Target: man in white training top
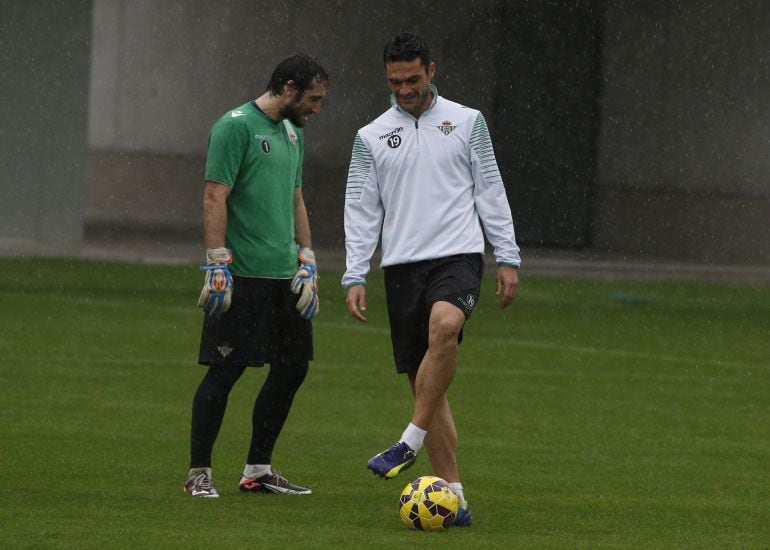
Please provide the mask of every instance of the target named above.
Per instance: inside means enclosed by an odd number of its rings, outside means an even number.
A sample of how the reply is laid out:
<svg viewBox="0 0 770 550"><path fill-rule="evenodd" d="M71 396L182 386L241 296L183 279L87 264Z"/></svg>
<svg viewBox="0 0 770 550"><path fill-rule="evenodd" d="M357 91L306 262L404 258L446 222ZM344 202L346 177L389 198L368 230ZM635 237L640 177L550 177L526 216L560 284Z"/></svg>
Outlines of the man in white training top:
<svg viewBox="0 0 770 550"><path fill-rule="evenodd" d="M427 45L416 35L403 33L387 44L383 55L392 107L356 134L347 182L344 215L346 242L346 271L342 279L348 308L354 318L366 322L366 276L382 230L382 259L393 350L397 372L407 374L414 394L413 417L397 443L368 461L368 468L387 480L413 464L424 443L436 474L447 481L459 498L460 508L454 525L468 526L473 522L456 466L457 434L446 392L455 374L457 352L464 325L478 300L483 273L484 233L493 246L497 266L496 287L502 308L507 307L517 294L520 259L510 209L485 121L480 112L442 98L432 82L436 70Z"/></svg>

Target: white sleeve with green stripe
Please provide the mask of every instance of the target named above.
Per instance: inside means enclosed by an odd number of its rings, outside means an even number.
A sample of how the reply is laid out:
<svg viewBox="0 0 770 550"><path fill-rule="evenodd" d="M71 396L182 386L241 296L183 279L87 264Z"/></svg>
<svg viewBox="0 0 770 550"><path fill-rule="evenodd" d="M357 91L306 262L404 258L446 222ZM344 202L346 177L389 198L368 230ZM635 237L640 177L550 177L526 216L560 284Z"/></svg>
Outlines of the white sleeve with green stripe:
<svg viewBox="0 0 770 550"><path fill-rule="evenodd" d="M358 132L354 141L345 194L344 219L346 254L346 271L342 279L342 285L346 287L355 284L363 284L370 268L370 261L378 243L384 212L383 206L380 199L376 175L373 169L373 156Z"/></svg>
<svg viewBox="0 0 770 550"><path fill-rule="evenodd" d="M489 132L483 115L479 113L475 121L470 140L471 168L474 181L474 201L487 238L494 248L495 259L498 264L503 264L519 266L521 262L519 251L516 241L512 217L504 186L496 160Z"/></svg>

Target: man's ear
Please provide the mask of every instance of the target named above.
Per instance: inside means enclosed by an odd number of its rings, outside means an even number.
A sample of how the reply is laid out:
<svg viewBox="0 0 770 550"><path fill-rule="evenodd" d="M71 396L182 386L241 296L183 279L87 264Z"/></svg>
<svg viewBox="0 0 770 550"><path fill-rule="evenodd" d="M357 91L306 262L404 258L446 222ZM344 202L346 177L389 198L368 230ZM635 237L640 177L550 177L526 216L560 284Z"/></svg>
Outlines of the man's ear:
<svg viewBox="0 0 770 550"><path fill-rule="evenodd" d="M427 74L429 82L432 82L435 76L436 71L436 67L435 62L431 62L428 67L427 70Z"/></svg>
<svg viewBox="0 0 770 550"><path fill-rule="evenodd" d="M292 80L288 80L283 86L282 90L282 94L286 97L292 97L296 94L297 88L297 84Z"/></svg>

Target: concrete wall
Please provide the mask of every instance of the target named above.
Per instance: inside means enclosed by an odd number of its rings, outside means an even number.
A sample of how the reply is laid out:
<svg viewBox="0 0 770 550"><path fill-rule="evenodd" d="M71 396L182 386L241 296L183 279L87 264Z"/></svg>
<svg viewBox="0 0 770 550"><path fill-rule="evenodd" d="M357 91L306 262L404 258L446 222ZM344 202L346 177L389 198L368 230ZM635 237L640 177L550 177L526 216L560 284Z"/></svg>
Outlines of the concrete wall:
<svg viewBox="0 0 770 550"><path fill-rule="evenodd" d="M604 49L604 84L601 102L601 126L593 245L597 248L638 255L722 262L770 263L770 4L761 0L732 3L695 1L671 2L662 0L609 2Z"/></svg>
<svg viewBox="0 0 770 550"><path fill-rule="evenodd" d="M212 123L225 111L261 94L275 65L284 57L301 50L317 57L331 74L330 94L320 117L312 118L306 129L305 193L316 242L329 247L343 244L341 221L347 166L355 131L390 106L381 59L383 44L396 33L410 29L430 37L439 72L438 83L441 93L489 112L493 107L496 37L496 1L484 1L448 7L440 13L434 3L398 1L380 5L367 2L343 1L329 2L320 10L317 3L302 0L279 6L270 1L237 0L224 3L199 3L194 1L156 2L149 0L96 0L94 15L94 55L92 69L90 136L91 148L88 219L91 230L153 231L163 229L187 236L200 234L200 206L207 134ZM469 45L457 45L472 35Z"/></svg>
<svg viewBox="0 0 770 550"><path fill-rule="evenodd" d="M76 241L82 238L86 187L88 90L91 22L91 2L82 0L67 2L36 0L25 2L0 0L0 163L0 237L52 241Z"/></svg>
<svg viewBox="0 0 770 550"><path fill-rule="evenodd" d="M591 244L592 203L595 180L595 152L598 123L597 99L601 84L600 52L604 20L603 1L589 2L500 2L499 19L502 28L496 70L492 75L496 80L493 138L501 171L506 183L519 241L523 244L559 247L582 247Z"/></svg>
<svg viewBox="0 0 770 550"><path fill-rule="evenodd" d="M488 117L522 244L579 247L643 257L687 259L725 263L770 264L770 155L770 5L762 0L728 3L711 0L629 0L570 3L487 0L437 3L419 0L379 3L339 0L319 4L303 0L281 5L265 1L126 0L0 1L1 134L0 237L77 241L82 235L108 232L146 236L175 234L188 240L200 240L200 203L207 132L220 113L260 94L276 61L300 50L316 55L331 73L331 90L324 112L307 126L305 189L317 245L342 245L341 218L346 171L354 131L388 107L381 57L382 44L398 31L415 30L430 39L438 65L437 85L444 96L480 108Z"/></svg>

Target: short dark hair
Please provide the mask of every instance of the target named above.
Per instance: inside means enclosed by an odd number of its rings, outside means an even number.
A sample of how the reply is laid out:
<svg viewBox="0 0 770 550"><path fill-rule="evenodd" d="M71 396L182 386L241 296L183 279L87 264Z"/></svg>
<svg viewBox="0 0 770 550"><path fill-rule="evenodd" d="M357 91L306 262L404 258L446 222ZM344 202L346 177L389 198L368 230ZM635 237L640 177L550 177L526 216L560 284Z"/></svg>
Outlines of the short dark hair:
<svg viewBox="0 0 770 550"><path fill-rule="evenodd" d="M411 33L402 33L395 36L393 40L385 45L383 56L384 64L400 61L411 61L417 58L421 60L426 70L431 63L429 46L422 38L415 34Z"/></svg>
<svg viewBox="0 0 770 550"><path fill-rule="evenodd" d="M315 58L305 54L298 54L288 57L280 62L273 72L271 76L266 89L274 95L281 95L285 84L292 80L300 94L313 86L316 81L321 82L328 82L329 78L325 70Z"/></svg>

